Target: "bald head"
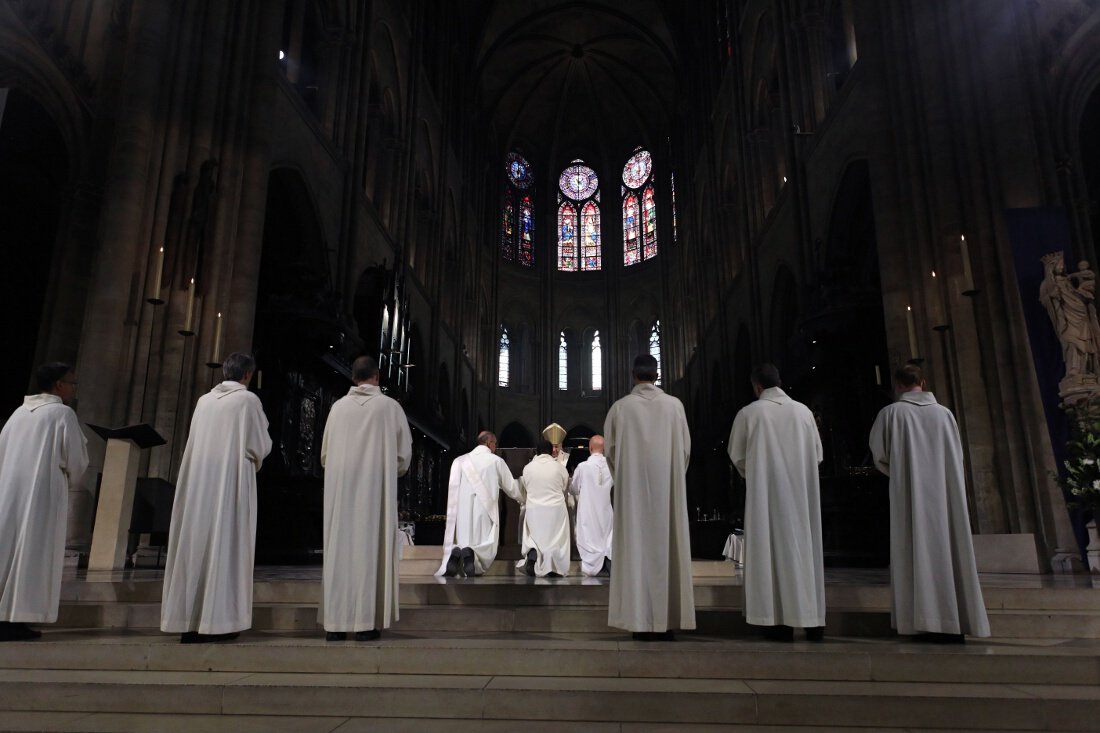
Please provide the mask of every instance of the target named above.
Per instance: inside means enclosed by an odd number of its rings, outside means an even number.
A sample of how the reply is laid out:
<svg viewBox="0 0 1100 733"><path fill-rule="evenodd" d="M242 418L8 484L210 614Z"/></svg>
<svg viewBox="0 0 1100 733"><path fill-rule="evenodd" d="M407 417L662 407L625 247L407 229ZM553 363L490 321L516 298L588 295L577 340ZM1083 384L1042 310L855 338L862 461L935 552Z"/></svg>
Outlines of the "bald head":
<svg viewBox="0 0 1100 733"><path fill-rule="evenodd" d="M603 454L604 450L604 438L600 435L594 435L589 442L589 451L593 454Z"/></svg>
<svg viewBox="0 0 1100 733"><path fill-rule="evenodd" d="M497 448L497 437L492 431L482 431L477 436L477 446L487 446L491 452L495 452Z"/></svg>

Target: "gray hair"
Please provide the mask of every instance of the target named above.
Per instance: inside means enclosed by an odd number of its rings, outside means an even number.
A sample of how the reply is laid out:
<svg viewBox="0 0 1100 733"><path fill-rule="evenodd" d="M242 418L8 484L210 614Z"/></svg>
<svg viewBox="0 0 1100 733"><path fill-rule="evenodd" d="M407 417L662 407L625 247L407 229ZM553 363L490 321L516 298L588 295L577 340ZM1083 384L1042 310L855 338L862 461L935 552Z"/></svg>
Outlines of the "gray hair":
<svg viewBox="0 0 1100 733"><path fill-rule="evenodd" d="M223 374L225 379L229 381L239 381L243 379L247 373L254 373L256 365L255 359L251 355L238 352L234 352L225 358L222 365Z"/></svg>

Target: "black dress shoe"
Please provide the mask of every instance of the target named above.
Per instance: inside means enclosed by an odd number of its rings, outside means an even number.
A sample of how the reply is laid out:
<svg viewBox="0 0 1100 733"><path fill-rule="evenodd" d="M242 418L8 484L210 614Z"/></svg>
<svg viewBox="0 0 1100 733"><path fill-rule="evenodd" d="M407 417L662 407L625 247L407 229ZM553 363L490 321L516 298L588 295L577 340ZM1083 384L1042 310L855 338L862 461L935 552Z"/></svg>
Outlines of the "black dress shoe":
<svg viewBox="0 0 1100 733"><path fill-rule="evenodd" d="M239 637L239 632L228 632L230 633L206 635L200 635L204 641L211 643L220 643L229 642L235 640Z"/></svg>
<svg viewBox="0 0 1100 733"><path fill-rule="evenodd" d="M346 632L326 632L326 641L345 641L347 637Z"/></svg>
<svg viewBox="0 0 1100 733"><path fill-rule="evenodd" d="M944 644L965 644L965 636L962 634L956 634L932 632L921 632L912 637L912 640L919 643Z"/></svg>
<svg viewBox="0 0 1100 733"><path fill-rule="evenodd" d="M466 577L476 577L475 552L470 548L465 548L462 552L462 566L463 572Z"/></svg>
<svg viewBox="0 0 1100 733"><path fill-rule="evenodd" d="M444 576L447 577L458 577L462 571L462 550L458 548L454 548L448 560Z"/></svg>
<svg viewBox="0 0 1100 733"><path fill-rule="evenodd" d="M376 628L371 630L355 632L355 640L360 642L373 641L380 638L380 633Z"/></svg>
<svg viewBox="0 0 1100 733"><path fill-rule="evenodd" d="M15 622L5 622L0 625L0 641L24 641L38 639L42 636L41 632L33 629L23 623Z"/></svg>
<svg viewBox="0 0 1100 733"><path fill-rule="evenodd" d="M190 644L201 643L200 635L196 632L190 631L181 634L180 639L180 644Z"/></svg>
<svg viewBox="0 0 1100 733"><path fill-rule="evenodd" d="M824 636L825 626L819 627L809 627L805 629L806 639L807 641L820 643L824 641Z"/></svg>
<svg viewBox="0 0 1100 733"><path fill-rule="evenodd" d="M610 577L611 573L611 560L607 558L604 558L603 565L601 569L596 575L599 576Z"/></svg>
<svg viewBox="0 0 1100 733"><path fill-rule="evenodd" d="M785 625L776 625L772 626L767 626L763 627L762 633L765 639L770 641L789 642L793 642L793 628Z"/></svg>
<svg viewBox="0 0 1100 733"><path fill-rule="evenodd" d="M669 642L676 641L672 630L661 632L633 632L632 637L634 641L655 642L665 641Z"/></svg>
<svg viewBox="0 0 1100 733"><path fill-rule="evenodd" d="M535 565L537 561L537 550L533 548L528 551L526 558L526 561L524 569L525 574L532 577L536 576L535 569Z"/></svg>

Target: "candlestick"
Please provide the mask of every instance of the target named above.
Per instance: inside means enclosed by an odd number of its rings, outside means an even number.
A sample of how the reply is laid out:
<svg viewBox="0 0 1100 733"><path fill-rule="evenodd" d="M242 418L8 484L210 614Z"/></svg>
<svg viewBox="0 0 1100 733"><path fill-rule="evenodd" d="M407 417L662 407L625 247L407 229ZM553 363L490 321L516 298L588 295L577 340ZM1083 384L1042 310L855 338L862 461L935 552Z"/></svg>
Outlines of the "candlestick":
<svg viewBox="0 0 1100 733"><path fill-rule="evenodd" d="M970 296L978 292L975 288L968 245L964 235L960 235L960 251L963 269L963 273L962 294Z"/></svg>
<svg viewBox="0 0 1100 733"><path fill-rule="evenodd" d="M876 385L881 386L882 384L880 366L876 364L874 367L875 373Z"/></svg>
<svg viewBox="0 0 1100 733"><path fill-rule="evenodd" d="M222 314L218 311L216 320L216 324L212 358L206 365L212 369L221 366L220 357L220 345L223 321L222 320Z"/></svg>
<svg viewBox="0 0 1100 733"><path fill-rule="evenodd" d="M256 389L258 390L262 389L262 371L257 370L256 375Z"/></svg>
<svg viewBox="0 0 1100 733"><path fill-rule="evenodd" d="M156 258L154 284L152 295L147 301L152 304L158 305L164 302L160 297L164 262L164 248L160 246Z"/></svg>
<svg viewBox="0 0 1100 733"><path fill-rule="evenodd" d="M907 306L906 315L909 343L911 355L914 359L919 356L914 318L912 311L911 306Z"/></svg>
<svg viewBox="0 0 1100 733"><path fill-rule="evenodd" d="M179 332L180 335L188 336L195 335L192 326L195 290L195 280L191 277L185 320L183 327Z"/></svg>

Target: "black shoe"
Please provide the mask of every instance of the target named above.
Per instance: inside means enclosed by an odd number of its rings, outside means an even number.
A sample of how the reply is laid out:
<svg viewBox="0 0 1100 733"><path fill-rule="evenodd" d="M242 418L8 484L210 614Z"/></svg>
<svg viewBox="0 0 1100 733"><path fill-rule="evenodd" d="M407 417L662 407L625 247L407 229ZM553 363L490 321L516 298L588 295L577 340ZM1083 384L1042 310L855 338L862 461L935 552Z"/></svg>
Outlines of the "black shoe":
<svg viewBox="0 0 1100 733"><path fill-rule="evenodd" d="M180 644L190 644L201 643L200 635L196 632L190 631L181 634L180 639Z"/></svg>
<svg viewBox="0 0 1100 733"><path fill-rule="evenodd" d="M634 641L655 642L664 641L671 642L676 640L672 631L665 631L663 632L633 632L632 637Z"/></svg>
<svg viewBox="0 0 1100 733"><path fill-rule="evenodd" d="M601 570L597 574L597 576L610 577L611 573L611 560L605 557Z"/></svg>
<svg viewBox="0 0 1100 733"><path fill-rule="evenodd" d="M537 561L537 553L536 549L532 548L527 553L524 571L526 575L533 577L535 576L535 565Z"/></svg>
<svg viewBox="0 0 1100 733"><path fill-rule="evenodd" d="M378 640L380 637L380 632L376 629L365 631L359 631L355 632L355 640L362 642Z"/></svg>
<svg viewBox="0 0 1100 733"><path fill-rule="evenodd" d="M199 635L205 637L204 641L211 643L220 643L229 642L235 640L239 637L239 632L228 632L230 633L206 635Z"/></svg>
<svg viewBox="0 0 1100 733"><path fill-rule="evenodd" d="M465 548L462 552L462 564L463 572L466 577L476 577L475 552L470 548Z"/></svg>
<svg viewBox="0 0 1100 733"><path fill-rule="evenodd" d="M38 639L42 636L41 632L33 629L23 623L15 622L5 622L0 625L0 641L24 641Z"/></svg>
<svg viewBox="0 0 1100 733"><path fill-rule="evenodd" d="M454 548L447 563L444 577L458 577L462 571L462 550L458 548Z"/></svg>
<svg viewBox="0 0 1100 733"><path fill-rule="evenodd" d="M770 641L789 642L793 642L793 627L782 625L775 625L773 626L766 626L762 628L762 634L765 639Z"/></svg>
<svg viewBox="0 0 1100 733"><path fill-rule="evenodd" d="M965 644L965 636L962 634L958 634L931 632L921 632L912 637L912 641L919 643L944 644Z"/></svg>
<svg viewBox="0 0 1100 733"><path fill-rule="evenodd" d="M806 640L812 642L817 642L819 643L824 641L824 633L825 629L824 625L819 627L809 627L805 629Z"/></svg>
<svg viewBox="0 0 1100 733"><path fill-rule="evenodd" d="M345 641L347 637L346 632L326 632L325 640L329 642L336 641Z"/></svg>

